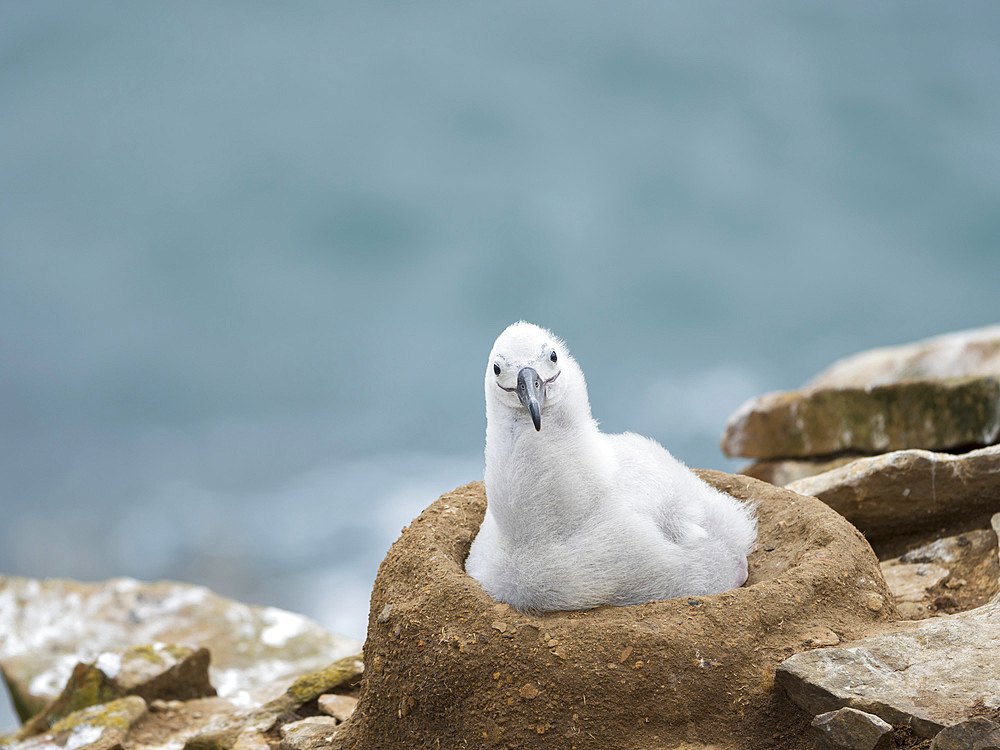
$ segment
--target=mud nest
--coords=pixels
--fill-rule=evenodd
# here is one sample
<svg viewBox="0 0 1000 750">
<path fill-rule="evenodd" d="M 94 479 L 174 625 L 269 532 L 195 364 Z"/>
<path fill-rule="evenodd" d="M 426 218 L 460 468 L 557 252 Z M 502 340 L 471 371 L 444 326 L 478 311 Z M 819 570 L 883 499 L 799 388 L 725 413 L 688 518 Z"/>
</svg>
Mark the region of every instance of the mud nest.
<svg viewBox="0 0 1000 750">
<path fill-rule="evenodd" d="M 896 614 L 872 549 L 858 531 L 823 503 L 753 479 L 716 472 L 698 472 L 709 484 L 756 505 L 760 527 L 757 548 L 750 558 L 750 579 L 743 588 L 705 597 L 678 598 L 637 605 L 528 616 L 493 600 L 464 571 L 464 560 L 485 513 L 484 485 L 475 482 L 442 496 L 405 529 L 381 565 L 373 591 L 364 657 L 365 669 L 358 708 L 333 741 L 340 748 L 498 747 L 653 748 L 689 743 L 747 747 L 805 747 L 807 721 L 773 684 L 774 668 L 792 653 L 861 636 Z"/>
</svg>

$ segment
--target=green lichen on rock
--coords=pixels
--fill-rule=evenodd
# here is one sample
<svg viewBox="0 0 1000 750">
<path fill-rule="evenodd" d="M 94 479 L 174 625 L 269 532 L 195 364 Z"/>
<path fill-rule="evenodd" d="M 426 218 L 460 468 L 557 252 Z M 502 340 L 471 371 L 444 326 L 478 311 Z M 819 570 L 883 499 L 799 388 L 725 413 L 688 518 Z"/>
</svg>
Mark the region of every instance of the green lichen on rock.
<svg viewBox="0 0 1000 750">
<path fill-rule="evenodd" d="M 143 699 L 137 696 L 128 696 L 104 704 L 92 706 L 74 713 L 61 720 L 52 726 L 51 731 L 55 733 L 70 731 L 79 726 L 85 724 L 96 727 L 115 729 L 125 734 L 133 724 L 145 715 L 147 711 L 147 704 Z"/>
<path fill-rule="evenodd" d="M 293 709 L 360 677 L 363 667 L 360 654 L 339 660 L 325 668 L 303 676 L 297 679 L 282 696 L 266 704 L 265 708 L 279 709 L 283 711 Z"/>
<path fill-rule="evenodd" d="M 937 380 L 908 381 L 867 388 L 824 388 L 810 391 L 767 394 L 749 403 L 730 420 L 721 444 L 727 455 L 766 459 L 832 455 L 844 452 L 875 453 L 912 448 L 942 450 L 995 443 L 1000 433 L 1000 380 L 994 377 L 972 377 Z"/>
<path fill-rule="evenodd" d="M 124 696 L 120 688 L 92 663 L 79 663 L 75 668 L 62 693 L 39 713 L 32 717 L 17 734 L 18 739 L 53 730 L 58 723 L 77 712 L 95 705 L 106 704 Z"/>
<path fill-rule="evenodd" d="M 351 683 L 359 678 L 363 669 L 361 654 L 341 659 L 324 668 L 299 677 L 282 695 L 260 707 L 240 714 L 226 717 L 186 741 L 184 750 L 232 750 L 239 741 L 240 737 L 266 733 L 278 723 L 280 717 L 333 690 Z"/>
</svg>

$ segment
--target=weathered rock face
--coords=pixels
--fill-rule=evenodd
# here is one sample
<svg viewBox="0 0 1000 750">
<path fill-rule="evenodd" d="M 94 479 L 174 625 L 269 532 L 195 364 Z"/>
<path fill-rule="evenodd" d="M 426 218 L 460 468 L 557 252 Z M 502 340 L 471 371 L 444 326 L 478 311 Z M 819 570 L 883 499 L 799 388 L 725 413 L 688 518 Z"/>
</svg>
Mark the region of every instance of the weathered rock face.
<svg viewBox="0 0 1000 750">
<path fill-rule="evenodd" d="M 1000 374 L 1000 325 L 952 333 L 901 346 L 885 347 L 867 351 L 839 360 L 809 382 L 807 388 L 848 387 L 868 387 L 909 380 L 941 379 L 971 376 L 991 376 Z"/>
<path fill-rule="evenodd" d="M 57 722 L 47 733 L 26 739 L 11 746 L 12 750 L 51 750 L 55 748 L 71 748 L 75 750 L 112 750 L 123 747 L 126 736 L 133 726 L 147 715 L 147 703 L 139 696 L 129 696 L 78 711 Z"/>
<path fill-rule="evenodd" d="M 1000 592 L 1000 568 L 997 533 L 989 529 L 973 529 L 953 536 L 943 537 L 911 549 L 903 555 L 881 561 L 881 567 L 887 583 L 894 594 L 898 611 L 903 618 L 912 620 L 973 609 L 986 603 Z"/>
<path fill-rule="evenodd" d="M 765 394 L 744 405 L 728 422 L 721 447 L 727 455 L 764 459 L 823 456 L 844 452 L 879 453 L 916 447 L 937 450 L 992 444 L 1000 437 L 1000 379 L 993 377 L 968 377 L 936 381 L 910 381 L 887 385 L 858 388 L 823 388 L 814 390 Z"/>
<path fill-rule="evenodd" d="M 748 478 L 706 471 L 703 476 L 720 489 L 757 503 L 760 527 L 758 550 L 751 558 L 748 586 L 712 596 L 651 602 L 643 605 L 529 616 L 491 600 L 463 570 L 463 562 L 486 509 L 482 484 L 468 485 L 440 498 L 406 529 L 382 563 L 373 593 L 361 693 L 357 709 L 332 742 L 339 748 L 418 747 L 426 746 L 531 747 L 574 746 L 580 748 L 653 747 L 702 742 L 730 746 L 737 730 L 741 748 L 773 744 L 776 733 L 788 747 L 808 747 L 808 722 L 773 689 L 772 670 L 787 655 L 817 643 L 855 637 L 895 614 L 875 557 L 860 534 L 824 504 Z"/>
<path fill-rule="evenodd" d="M 942 730 L 935 738 L 930 750 L 1000 750 L 1000 723 L 983 717 L 975 717 Z"/>
<path fill-rule="evenodd" d="M 299 678 L 280 696 L 258 707 L 248 710 L 219 712 L 195 734 L 186 738 L 184 750 L 248 750 L 254 747 L 264 748 L 273 743 L 276 734 L 284 739 L 285 733 L 281 731 L 285 726 L 322 713 L 317 709 L 298 713 L 306 704 L 317 704 L 322 695 L 355 683 L 363 668 L 358 656 L 342 658 L 325 668 Z M 322 735 L 299 730 L 289 730 L 287 734 L 294 739 L 289 742 L 298 750 L 314 739 L 318 747 L 327 747 L 339 720 L 327 715 Z"/>
<path fill-rule="evenodd" d="M 210 655 L 208 649 L 157 644 L 149 646 L 128 648 L 102 654 L 94 664 L 77 663 L 63 691 L 41 711 L 30 718 L 18 733 L 17 737 L 27 737 L 47 731 L 76 711 L 133 695 L 140 697 L 147 703 L 157 700 L 184 700 L 213 696 L 217 693 L 209 681 L 208 670 Z"/>
<path fill-rule="evenodd" d="M 261 706 L 241 709 L 223 698 L 185 698 L 186 686 L 178 685 L 179 691 L 161 693 L 169 697 L 147 701 L 135 694 L 79 709 L 42 726 L 34 719 L 12 737 L 0 739 L 0 747 L 10 750 L 139 750 L 168 748 L 194 750 L 270 750 L 279 746 L 305 750 L 325 748 L 341 720 L 333 716 L 319 718 L 318 702 L 322 699 L 341 710 L 349 711 L 351 696 L 329 691 L 355 692 L 362 665 L 358 658 L 346 657 L 318 671 L 301 676 L 281 695 Z M 77 680 L 72 679 L 56 703 L 79 705 L 90 700 L 93 692 Z M 108 681 L 107 676 L 91 665 L 82 664 Z M 47 709 L 41 715 L 55 719 L 55 713 Z M 322 731 L 308 731 L 309 726 L 322 726 Z M 141 690 L 148 680 L 134 687 Z"/>
<path fill-rule="evenodd" d="M 873 715 L 850 708 L 844 708 L 816 716 L 812 723 L 816 738 L 816 750 L 888 750 L 891 746 L 891 734 L 892 726 Z"/>
<path fill-rule="evenodd" d="M 860 457 L 856 455 L 846 455 L 828 459 L 788 459 L 759 461 L 751 464 L 742 469 L 740 473 L 778 486 L 787 487 L 794 481 L 826 472 L 850 463 Z"/>
<path fill-rule="evenodd" d="M 36 713 L 59 694 L 78 662 L 94 662 L 102 653 L 130 645 L 143 646 L 159 642 L 206 646 L 212 653 L 211 679 L 221 695 L 244 705 L 257 705 L 281 693 L 294 678 L 358 651 L 358 642 L 330 634 L 305 617 L 273 608 L 252 607 L 221 597 L 202 587 L 170 582 L 145 584 L 129 579 L 116 579 L 99 585 L 63 580 L 42 581 L 0 576 L 0 665 L 22 720 Z"/>
<path fill-rule="evenodd" d="M 952 334 L 905 346 L 871 350 L 837 362 L 798 391 L 766 394 L 746 403 L 730 419 L 721 444 L 728 455 L 772 460 L 830 456 L 850 452 L 868 454 L 907 449 L 950 450 L 994 444 L 1000 435 L 1000 326 Z M 782 472 L 782 466 L 762 467 L 761 472 Z M 806 465 L 789 466 L 788 471 L 801 471 Z"/>
<path fill-rule="evenodd" d="M 921 737 L 933 737 L 945 727 L 964 721 L 984 711 L 1000 714 L 1000 598 L 985 606 L 955 615 L 938 617 L 911 624 L 906 628 L 834 647 L 799 653 L 784 661 L 777 670 L 776 680 L 799 706 L 813 714 L 849 707 L 873 713 L 889 723 L 908 725 Z"/>
<path fill-rule="evenodd" d="M 857 460 L 824 473 L 792 482 L 788 487 L 801 494 L 818 497 L 846 518 L 874 542 L 900 534 L 904 529 L 910 532 L 936 528 L 944 524 L 1000 511 L 1000 446 L 991 446 L 960 455 L 953 455 L 920 450 L 899 451 Z"/>
</svg>

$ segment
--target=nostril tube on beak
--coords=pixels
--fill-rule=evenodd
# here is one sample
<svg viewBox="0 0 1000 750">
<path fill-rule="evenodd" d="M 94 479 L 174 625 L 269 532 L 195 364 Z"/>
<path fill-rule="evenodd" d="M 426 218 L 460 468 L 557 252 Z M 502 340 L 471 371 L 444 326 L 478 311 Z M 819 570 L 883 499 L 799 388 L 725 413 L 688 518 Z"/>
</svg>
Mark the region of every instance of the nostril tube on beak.
<svg viewBox="0 0 1000 750">
<path fill-rule="evenodd" d="M 531 416 L 536 431 L 540 431 L 541 425 L 541 412 L 545 399 L 545 394 L 540 377 L 533 368 L 525 367 L 519 371 L 517 380 L 519 399 Z"/>
</svg>

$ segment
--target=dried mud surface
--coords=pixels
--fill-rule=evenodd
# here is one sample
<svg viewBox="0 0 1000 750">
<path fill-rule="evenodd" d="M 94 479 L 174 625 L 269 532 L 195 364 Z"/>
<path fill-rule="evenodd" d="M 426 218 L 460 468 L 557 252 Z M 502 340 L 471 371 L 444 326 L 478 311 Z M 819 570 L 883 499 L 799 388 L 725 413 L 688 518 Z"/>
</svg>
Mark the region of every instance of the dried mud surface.
<svg viewBox="0 0 1000 750">
<path fill-rule="evenodd" d="M 712 485 L 757 505 L 760 531 L 746 587 L 706 597 L 672 599 L 637 605 L 529 616 L 491 600 L 463 570 L 464 559 L 485 512 L 486 500 L 482 483 L 473 483 L 440 497 L 406 528 L 381 564 L 372 597 L 359 707 L 333 740 L 336 748 L 658 748 L 681 745 L 752 748 L 811 748 L 810 720 L 773 685 L 774 667 L 792 653 L 866 635 L 897 616 L 874 553 L 859 532 L 823 503 L 750 478 L 714 472 L 699 472 Z"/>
</svg>

